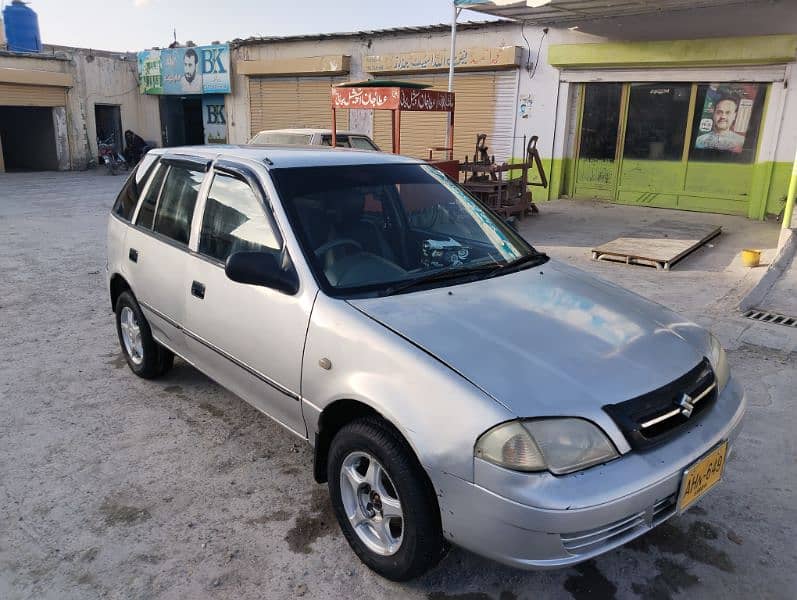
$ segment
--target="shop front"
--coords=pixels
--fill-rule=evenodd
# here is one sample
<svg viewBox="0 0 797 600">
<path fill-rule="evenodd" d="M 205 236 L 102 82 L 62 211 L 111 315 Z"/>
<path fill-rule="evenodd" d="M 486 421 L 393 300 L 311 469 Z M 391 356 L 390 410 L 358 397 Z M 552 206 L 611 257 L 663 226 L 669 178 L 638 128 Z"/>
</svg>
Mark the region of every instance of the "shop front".
<svg viewBox="0 0 797 600">
<path fill-rule="evenodd" d="M 797 36 L 773 36 L 663 42 L 635 42 L 596 44 L 566 44 L 550 47 L 550 63 L 561 70 L 561 79 L 571 86 L 576 118 L 571 161 L 567 165 L 565 194 L 577 198 L 593 198 L 628 204 L 763 217 L 781 175 L 789 166 L 772 161 L 783 116 L 788 63 L 794 61 Z"/>
<path fill-rule="evenodd" d="M 334 85 L 348 80 L 350 57 L 345 55 L 325 55 L 314 57 L 239 61 L 236 65 L 238 74 L 246 76 L 249 102 L 250 137 L 263 130 L 294 128 L 316 128 L 329 129 L 331 122 L 330 103 L 330 89 Z M 349 127 L 348 115 L 341 114 L 338 126 L 341 131 Z"/>
<path fill-rule="evenodd" d="M 225 102 L 225 94 L 230 94 L 230 54 L 228 45 L 213 45 L 209 46 L 181 47 L 140 52 L 138 56 L 139 89 L 142 94 L 159 96 L 162 145 L 169 146 L 226 143 L 228 138 Z"/>
<path fill-rule="evenodd" d="M 500 47 L 465 47 L 455 53 L 455 82 L 456 104 L 454 134 L 454 159 L 464 160 L 466 156 L 472 161 L 478 134 L 486 133 L 490 153 L 500 162 L 510 159 L 513 153 L 516 106 L 521 48 L 513 46 Z M 406 82 L 425 85 L 434 90 L 448 90 L 449 51 L 415 51 L 395 54 L 367 55 L 364 60 L 364 70 L 374 79 L 393 78 Z M 445 115 L 428 112 L 407 113 L 401 123 L 401 154 L 428 159 L 431 140 L 445 139 L 447 123 Z M 391 123 L 389 114 L 374 110 L 373 121 L 373 138 L 380 147 L 390 148 Z"/>
<path fill-rule="evenodd" d="M 74 85 L 71 74 L 35 69 L 26 69 L 0 66 L 0 172 L 7 170 L 24 170 L 28 171 L 61 170 L 69 168 L 70 156 L 66 125 L 67 91 Z M 57 69 L 62 61 L 53 60 Z M 8 65 L 15 65 L 10 60 Z"/>
</svg>

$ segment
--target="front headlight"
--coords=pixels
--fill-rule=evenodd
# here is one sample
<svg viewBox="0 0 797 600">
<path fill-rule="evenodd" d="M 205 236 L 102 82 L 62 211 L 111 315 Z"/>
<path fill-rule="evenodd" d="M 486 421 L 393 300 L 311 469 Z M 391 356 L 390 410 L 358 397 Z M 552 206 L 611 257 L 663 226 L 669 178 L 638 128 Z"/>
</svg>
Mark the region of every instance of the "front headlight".
<svg viewBox="0 0 797 600">
<path fill-rule="evenodd" d="M 586 420 L 575 418 L 553 418 L 536 420 L 513 421 L 501 424 L 487 431 L 476 442 L 474 453 L 477 457 L 509 469 L 526 472 L 548 470 L 555 474 L 566 474 L 614 459 L 618 454 L 612 443 L 597 426 Z"/>
<path fill-rule="evenodd" d="M 717 338 L 712 335 L 710 337 L 710 348 L 708 358 L 714 370 L 717 381 L 718 393 L 721 393 L 724 388 L 727 384 L 730 376 L 729 365 L 728 365 L 726 353 Z"/>
</svg>

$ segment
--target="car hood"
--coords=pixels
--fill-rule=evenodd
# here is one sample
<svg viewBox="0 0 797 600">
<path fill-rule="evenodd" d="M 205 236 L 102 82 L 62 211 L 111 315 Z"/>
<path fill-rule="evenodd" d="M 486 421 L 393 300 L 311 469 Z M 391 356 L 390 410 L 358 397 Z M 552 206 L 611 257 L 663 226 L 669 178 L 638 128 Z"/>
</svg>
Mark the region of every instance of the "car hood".
<svg viewBox="0 0 797 600">
<path fill-rule="evenodd" d="M 486 280 L 387 297 L 351 300 L 353 306 L 449 366 L 520 417 L 592 414 L 605 404 L 623 401 L 665 385 L 700 363 L 706 351 L 707 332 L 663 307 L 567 265 L 552 260 L 541 266 Z"/>
</svg>

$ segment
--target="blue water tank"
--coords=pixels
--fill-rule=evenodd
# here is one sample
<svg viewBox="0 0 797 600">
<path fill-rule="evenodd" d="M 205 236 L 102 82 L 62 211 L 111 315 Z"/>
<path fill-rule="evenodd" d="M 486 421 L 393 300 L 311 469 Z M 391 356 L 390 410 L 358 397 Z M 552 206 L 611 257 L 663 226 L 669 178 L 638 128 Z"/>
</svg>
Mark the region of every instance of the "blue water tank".
<svg viewBox="0 0 797 600">
<path fill-rule="evenodd" d="M 8 50 L 18 52 L 41 52 L 42 48 L 39 29 L 37 14 L 21 0 L 12 0 L 14 1 L 3 10 L 3 16 Z"/>
</svg>

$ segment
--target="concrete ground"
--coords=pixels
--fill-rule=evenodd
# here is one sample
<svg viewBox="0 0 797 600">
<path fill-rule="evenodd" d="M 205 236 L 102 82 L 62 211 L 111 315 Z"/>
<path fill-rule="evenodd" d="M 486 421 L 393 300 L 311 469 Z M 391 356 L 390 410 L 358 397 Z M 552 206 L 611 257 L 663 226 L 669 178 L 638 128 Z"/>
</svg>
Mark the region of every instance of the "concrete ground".
<svg viewBox="0 0 797 600">
<path fill-rule="evenodd" d="M 521 224 L 523 233 L 547 252 L 651 297 L 714 329 L 729 348 L 731 366 L 746 388 L 751 408 L 723 483 L 693 509 L 625 547 L 574 568 L 550 572 L 517 572 L 455 548 L 432 572 L 412 583 L 393 585 L 361 566 L 337 529 L 324 488 L 313 483 L 309 448 L 272 422 L 179 360 L 166 378 L 149 383 L 133 376 L 120 355 L 103 282 L 105 221 L 121 179 L 93 173 L 0 175 L 0 512 L 0 598 L 236 598 L 416 598 L 472 600 L 534 598 L 793 598 L 797 589 L 795 430 L 794 390 L 797 385 L 793 339 L 778 329 L 742 319 L 731 309 L 761 272 L 741 269 L 736 253 L 747 245 L 774 247 L 775 227 L 736 218 L 577 202 L 542 204 L 542 214 Z M 661 215 L 721 223 L 726 233 L 669 272 L 589 261 L 590 246 Z"/>
</svg>

